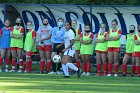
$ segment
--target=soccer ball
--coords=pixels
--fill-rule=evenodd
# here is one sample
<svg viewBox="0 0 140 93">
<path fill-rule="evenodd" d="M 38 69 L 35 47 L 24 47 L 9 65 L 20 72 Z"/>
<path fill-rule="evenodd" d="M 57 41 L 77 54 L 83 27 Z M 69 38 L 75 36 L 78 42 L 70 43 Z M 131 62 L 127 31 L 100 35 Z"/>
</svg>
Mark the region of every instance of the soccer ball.
<svg viewBox="0 0 140 93">
<path fill-rule="evenodd" d="M 53 58 L 53 62 L 56 63 L 62 62 L 61 61 L 61 57 L 59 55 L 55 55 Z"/>
</svg>

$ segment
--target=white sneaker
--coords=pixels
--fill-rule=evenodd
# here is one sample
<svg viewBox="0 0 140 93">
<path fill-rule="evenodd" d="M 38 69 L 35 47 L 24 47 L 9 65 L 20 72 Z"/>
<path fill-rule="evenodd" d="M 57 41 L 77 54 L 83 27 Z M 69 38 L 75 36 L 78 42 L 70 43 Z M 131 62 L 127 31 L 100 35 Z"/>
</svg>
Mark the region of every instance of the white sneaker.
<svg viewBox="0 0 140 93">
<path fill-rule="evenodd" d="M 88 72 L 87 71 L 86 76 L 90 76 L 90 72 Z"/>
<path fill-rule="evenodd" d="M 25 70 L 24 73 L 27 73 L 29 71 Z"/>
<path fill-rule="evenodd" d="M 56 74 L 56 72 L 52 72 L 54 71 L 51 72 L 47 74 Z"/>
<path fill-rule="evenodd" d="M 64 73 L 60 72 L 62 71 L 57 71 L 57 75 L 58 73 L 59 75 Z"/>
<path fill-rule="evenodd" d="M 110 74 L 106 75 L 109 77 L 112 75 Z"/>
<path fill-rule="evenodd" d="M 18 73 L 21 73 L 22 71 L 23 70 L 18 70 Z"/>
<path fill-rule="evenodd" d="M 117 77 L 118 75 L 119 74 L 114 74 L 114 77 Z"/>
<path fill-rule="evenodd" d="M 86 74 L 86 72 L 84 72 L 83 71 L 82 76 L 85 76 Z"/>
<path fill-rule="evenodd" d="M 8 72 L 15 72 L 15 70 L 11 70 Z"/>
<path fill-rule="evenodd" d="M 1 72 L 2 72 L 1 68 L 0 71 Z"/>
<path fill-rule="evenodd" d="M 5 72 L 9 72 L 8 69 L 5 69 Z"/>
</svg>

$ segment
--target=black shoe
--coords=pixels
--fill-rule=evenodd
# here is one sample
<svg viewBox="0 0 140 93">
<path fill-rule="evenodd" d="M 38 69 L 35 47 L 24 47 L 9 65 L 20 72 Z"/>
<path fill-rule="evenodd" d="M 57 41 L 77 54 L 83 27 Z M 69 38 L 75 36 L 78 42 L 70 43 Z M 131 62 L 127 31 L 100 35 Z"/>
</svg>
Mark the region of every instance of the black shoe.
<svg viewBox="0 0 140 93">
<path fill-rule="evenodd" d="M 124 78 L 126 75 L 127 74 L 123 74 Z"/>
<path fill-rule="evenodd" d="M 43 74 L 44 72 L 45 71 L 40 71 L 40 74 Z"/>
<path fill-rule="evenodd" d="M 72 70 L 71 74 L 73 75 L 76 74 L 76 71 Z"/>
<path fill-rule="evenodd" d="M 131 74 L 131 77 L 134 77 L 134 74 Z"/>
<path fill-rule="evenodd" d="M 70 76 L 65 76 L 62 78 L 70 78 Z"/>
<path fill-rule="evenodd" d="M 46 71 L 46 75 L 47 74 L 50 72 Z"/>
<path fill-rule="evenodd" d="M 77 73 L 78 78 L 80 78 L 81 75 L 79 67 Z"/>
</svg>

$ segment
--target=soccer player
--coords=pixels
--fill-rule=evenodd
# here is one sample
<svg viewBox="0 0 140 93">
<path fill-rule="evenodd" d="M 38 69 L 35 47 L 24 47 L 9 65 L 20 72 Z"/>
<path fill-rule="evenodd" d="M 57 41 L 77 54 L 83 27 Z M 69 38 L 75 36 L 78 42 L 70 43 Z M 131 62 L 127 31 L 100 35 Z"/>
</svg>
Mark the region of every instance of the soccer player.
<svg viewBox="0 0 140 93">
<path fill-rule="evenodd" d="M 10 24 L 10 22 L 7 18 L 4 23 L 4 27 L 0 29 L 0 33 L 1 43 L 0 41 L 1 49 L 0 63 L 0 72 L 2 72 L 2 68 L 1 68 L 3 60 L 6 54 L 6 63 L 5 72 L 8 72 L 8 68 L 10 61 L 10 40 L 11 42 L 10 31 L 11 31 L 9 26 Z"/>
<path fill-rule="evenodd" d="M 90 76 L 88 75 L 90 75 L 91 65 L 90 60 L 91 62 L 91 56 L 93 53 L 93 38 L 94 36 L 91 32 L 90 25 L 85 25 L 85 30 L 80 36 L 80 42 L 81 44 L 80 53 L 82 60 L 83 64 L 82 65 L 83 72 L 82 75 Z"/>
<path fill-rule="evenodd" d="M 80 37 L 79 37 L 81 33 L 81 32 L 78 26 L 77 25 L 77 20 L 72 20 L 72 27 L 76 32 L 75 41 L 74 39 L 75 43 L 74 41 L 74 46 L 76 51 L 75 52 L 76 66 L 78 68 L 80 68 L 80 55 L 79 57 L 80 51 Z"/>
<path fill-rule="evenodd" d="M 18 57 L 19 65 L 19 71 L 17 72 L 22 72 L 23 66 L 23 60 L 22 53 L 23 47 L 23 43 L 24 29 L 21 25 L 21 18 L 18 17 L 16 20 L 16 25 L 11 28 L 12 32 L 11 30 L 11 45 L 9 46 L 11 46 L 12 60 L 12 70 L 9 72 L 15 72 L 16 60 L 17 56 Z"/>
<path fill-rule="evenodd" d="M 108 65 L 108 75 L 106 76 L 111 76 L 112 72 L 112 68 L 113 64 L 114 61 L 114 70 L 115 74 L 114 75 L 115 77 L 118 76 L 119 62 L 119 54 L 121 42 L 121 37 L 122 31 L 117 27 L 118 23 L 118 22 L 115 18 L 113 21 L 112 19 L 111 25 L 112 23 L 112 27 L 113 28 L 109 29 L 107 36 L 108 44 L 108 62 L 109 60 Z"/>
<path fill-rule="evenodd" d="M 57 27 L 54 27 L 52 33 L 52 40 L 53 44 L 52 55 L 52 60 L 55 55 L 60 55 L 61 59 L 63 55 L 62 49 L 63 50 L 65 48 L 64 45 L 63 41 L 64 43 L 64 38 L 66 30 L 64 26 L 64 19 L 63 18 L 59 18 L 57 22 Z M 59 64 L 52 62 L 52 72 L 48 73 L 51 74 L 57 74 L 55 73 L 60 74 L 61 74 L 61 71 L 60 70 L 62 66 L 61 67 L 61 63 L 62 62 L 58 63 Z M 56 67 L 57 64 L 57 68 Z"/>
<path fill-rule="evenodd" d="M 103 22 L 101 25 L 100 23 L 100 30 L 96 36 L 96 49 L 95 47 L 96 53 L 96 59 L 97 71 L 98 73 L 94 76 L 100 76 L 101 68 L 102 63 L 103 63 L 104 71 L 103 77 L 104 76 L 106 76 L 107 72 L 107 47 L 108 49 L 107 45 L 106 36 L 107 36 L 107 32 L 105 32 L 106 26 Z"/>
<path fill-rule="evenodd" d="M 126 41 L 127 39 L 126 44 L 126 52 L 123 59 L 122 69 L 123 71 L 123 76 L 126 76 L 127 70 L 127 63 L 130 59 L 131 57 L 132 59 L 132 77 L 134 75 L 135 67 L 135 61 L 133 56 L 132 55 L 134 51 L 134 40 L 135 30 L 135 26 L 134 25 L 130 25 L 129 28 L 129 32 L 126 37 Z"/>
<path fill-rule="evenodd" d="M 134 35 L 134 54 L 136 65 L 136 70 L 138 74 L 138 77 L 140 77 L 140 25 L 138 25 L 138 33 Z M 133 72 L 132 75 L 134 76 Z"/>
<path fill-rule="evenodd" d="M 27 31 L 24 45 L 24 49 L 26 53 L 26 65 L 24 73 L 25 71 L 25 73 L 30 72 L 32 72 L 32 63 L 31 56 L 35 51 L 36 53 L 36 31 L 32 29 L 32 23 L 33 22 L 29 21 L 27 23 Z"/>
<path fill-rule="evenodd" d="M 71 63 L 72 61 L 72 56 L 73 58 L 75 51 L 73 43 L 74 45 L 75 33 L 74 29 L 71 28 L 71 22 L 66 22 L 65 24 L 66 30 L 64 42 L 65 46 L 65 49 L 63 49 L 64 54 L 62 60 L 62 66 L 65 76 L 63 77 L 67 78 L 71 77 L 69 75 L 68 68 L 69 68 L 77 72 L 78 78 L 80 77 L 80 69 L 78 69 L 75 65 Z"/>
<path fill-rule="evenodd" d="M 40 59 L 40 73 L 44 73 L 45 58 L 46 55 L 46 62 L 47 60 L 46 65 L 46 72 L 47 74 L 50 70 L 51 64 L 51 54 L 52 46 L 51 42 L 52 28 L 49 24 L 48 19 L 44 18 L 43 21 L 43 26 L 39 28 L 37 32 L 38 36 L 39 45 L 38 49 L 40 54 L 41 61 Z"/>
</svg>

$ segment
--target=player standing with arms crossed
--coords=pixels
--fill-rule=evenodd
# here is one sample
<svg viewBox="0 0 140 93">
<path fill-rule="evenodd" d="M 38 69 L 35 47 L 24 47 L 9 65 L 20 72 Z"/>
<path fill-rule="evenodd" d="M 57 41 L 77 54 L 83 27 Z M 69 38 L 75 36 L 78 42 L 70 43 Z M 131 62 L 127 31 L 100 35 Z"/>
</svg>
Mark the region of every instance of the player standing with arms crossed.
<svg viewBox="0 0 140 93">
<path fill-rule="evenodd" d="M 75 52 L 76 66 L 78 68 L 80 68 L 80 55 L 79 57 L 80 51 L 80 45 L 81 47 L 80 40 L 80 36 L 81 32 L 79 28 L 78 26 L 77 28 L 77 20 L 72 20 L 72 27 L 76 32 L 75 41 L 74 39 L 75 43 L 74 41 Z"/>
<path fill-rule="evenodd" d="M 140 25 L 138 25 L 138 34 L 137 32 L 134 36 L 134 54 L 136 65 L 136 70 L 138 74 L 138 77 L 140 77 Z M 132 75 L 134 76 L 133 73 Z"/>
<path fill-rule="evenodd" d="M 88 75 L 90 75 L 91 65 L 91 61 L 90 63 L 91 59 L 91 55 L 93 54 L 93 47 L 94 49 L 93 44 L 93 38 L 94 36 L 91 32 L 90 25 L 85 25 L 85 32 L 83 32 L 80 36 L 80 44 L 81 42 L 80 54 L 82 59 L 83 65 L 82 63 L 83 74 L 82 75 L 90 76 Z"/>
<path fill-rule="evenodd" d="M 19 67 L 19 71 L 17 72 L 22 72 L 23 66 L 23 58 L 22 53 L 23 47 L 23 43 L 24 29 L 21 25 L 21 18 L 18 17 L 16 20 L 16 25 L 12 27 L 11 28 L 12 32 L 11 30 L 11 45 L 10 43 L 11 48 L 12 58 L 12 70 L 9 72 L 15 72 L 16 60 L 16 59 L 18 55 Z"/>
<path fill-rule="evenodd" d="M 111 76 L 112 72 L 113 63 L 114 61 L 114 70 L 115 74 L 114 75 L 115 77 L 118 76 L 119 62 L 119 56 L 121 41 L 121 37 L 122 31 L 117 27 L 118 23 L 118 22 L 115 18 L 113 21 L 112 19 L 111 25 L 112 23 L 112 27 L 108 32 L 107 36 L 108 44 L 108 62 L 109 60 L 108 65 L 108 75 L 106 76 Z"/>
<path fill-rule="evenodd" d="M 131 57 L 132 59 L 132 77 L 134 75 L 135 69 L 135 60 L 133 56 L 134 50 L 134 40 L 135 30 L 135 26 L 134 25 L 130 25 L 129 28 L 129 32 L 126 37 L 126 41 L 127 39 L 126 44 L 126 52 L 123 59 L 122 69 L 123 71 L 123 76 L 126 76 L 127 70 L 127 63 L 130 59 Z"/>
<path fill-rule="evenodd" d="M 94 76 L 100 76 L 101 68 L 102 63 L 103 63 L 104 71 L 103 77 L 104 76 L 106 76 L 107 72 L 107 47 L 108 49 L 107 44 L 107 39 L 106 41 L 107 32 L 105 32 L 106 26 L 103 22 L 101 25 L 100 23 L 100 30 L 97 35 L 96 38 L 96 49 L 95 47 L 96 53 L 96 60 L 97 64 L 96 62 L 97 66 L 97 69 L 98 73 Z"/>
</svg>

